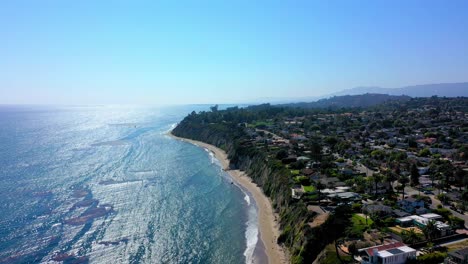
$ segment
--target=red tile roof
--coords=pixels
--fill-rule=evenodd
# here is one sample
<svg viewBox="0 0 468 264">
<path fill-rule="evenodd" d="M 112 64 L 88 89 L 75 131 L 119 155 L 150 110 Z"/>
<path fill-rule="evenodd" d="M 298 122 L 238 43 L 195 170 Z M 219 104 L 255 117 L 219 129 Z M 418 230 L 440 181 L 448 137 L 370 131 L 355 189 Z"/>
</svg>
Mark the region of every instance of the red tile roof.
<svg viewBox="0 0 468 264">
<path fill-rule="evenodd" d="M 436 142 L 438 140 L 435 138 L 423 138 L 425 139 L 420 139 L 416 141 L 419 143 L 432 144 Z"/>
</svg>

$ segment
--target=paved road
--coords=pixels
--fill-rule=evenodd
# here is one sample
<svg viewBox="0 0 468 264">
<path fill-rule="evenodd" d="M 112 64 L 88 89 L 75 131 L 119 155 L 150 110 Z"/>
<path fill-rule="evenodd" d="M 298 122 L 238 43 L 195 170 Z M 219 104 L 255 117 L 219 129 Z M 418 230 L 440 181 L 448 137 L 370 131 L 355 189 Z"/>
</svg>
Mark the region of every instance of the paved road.
<svg viewBox="0 0 468 264">
<path fill-rule="evenodd" d="M 451 209 L 447 206 L 442 205 L 442 202 L 435 198 L 436 195 L 426 195 L 429 196 L 431 199 L 432 203 L 430 207 L 432 209 L 436 209 L 438 205 L 441 205 L 445 208 L 451 211 L 451 213 L 455 216 L 464 220 L 465 222 L 465 228 L 468 229 L 468 215 L 464 214 L 461 214 Z M 410 196 L 414 194 L 419 194 L 419 191 L 409 186 L 407 187 L 405 187 L 405 197 Z"/>
</svg>

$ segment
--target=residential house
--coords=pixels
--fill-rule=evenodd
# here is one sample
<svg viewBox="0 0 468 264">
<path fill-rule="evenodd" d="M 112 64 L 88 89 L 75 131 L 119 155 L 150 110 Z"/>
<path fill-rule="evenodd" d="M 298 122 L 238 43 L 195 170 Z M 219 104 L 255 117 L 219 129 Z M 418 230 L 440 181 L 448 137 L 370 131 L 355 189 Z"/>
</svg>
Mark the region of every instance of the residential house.
<svg viewBox="0 0 468 264">
<path fill-rule="evenodd" d="M 451 252 L 448 253 L 448 257 L 445 259 L 444 264 L 468 264 L 468 248 L 464 248 L 459 250 Z"/>
<path fill-rule="evenodd" d="M 377 185 L 377 189 L 375 188 L 375 184 L 370 184 L 368 188 L 366 188 L 366 193 L 373 194 L 383 194 L 387 192 L 390 188 L 390 185 L 386 182 L 379 182 Z"/>
<path fill-rule="evenodd" d="M 403 200 L 400 200 L 398 203 L 401 209 L 409 213 L 415 213 L 419 214 L 426 213 L 427 210 L 426 210 L 424 201 L 421 199 L 417 199 L 410 197 L 408 197 Z"/>
<path fill-rule="evenodd" d="M 407 246 L 401 242 L 396 242 L 388 244 L 382 245 L 361 249 L 359 250 L 361 257 L 361 264 L 403 264 L 407 262 L 407 260 L 416 258 L 416 250 L 412 248 Z"/>
<path fill-rule="evenodd" d="M 353 201 L 358 201 L 362 199 L 360 195 L 356 193 L 352 192 L 339 192 L 341 193 L 336 193 L 328 195 L 326 196 L 332 200 L 341 201 L 348 201 L 346 202 Z"/>
<path fill-rule="evenodd" d="M 302 186 L 296 186 L 298 187 L 291 188 L 291 194 L 293 199 L 300 199 L 305 192 L 305 191 Z"/>
<path fill-rule="evenodd" d="M 362 209 L 365 213 L 370 214 L 382 216 L 388 215 L 392 213 L 392 209 L 391 207 L 380 204 L 365 204 Z"/>
<path fill-rule="evenodd" d="M 421 229 L 425 228 L 425 227 L 430 221 L 434 221 L 436 227 L 438 231 L 437 237 L 443 237 L 449 235 L 453 233 L 451 226 L 440 221 L 435 220 L 435 219 L 439 219 L 442 217 L 436 214 L 425 214 L 421 215 L 413 215 L 396 219 L 396 221 L 400 226 L 404 227 L 415 226 Z"/>
</svg>

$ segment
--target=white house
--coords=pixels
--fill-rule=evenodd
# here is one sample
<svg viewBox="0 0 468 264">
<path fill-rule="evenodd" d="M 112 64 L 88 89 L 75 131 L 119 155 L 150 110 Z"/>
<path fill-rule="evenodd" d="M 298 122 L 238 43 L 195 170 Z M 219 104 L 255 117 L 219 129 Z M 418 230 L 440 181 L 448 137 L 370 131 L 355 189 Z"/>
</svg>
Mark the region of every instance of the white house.
<svg viewBox="0 0 468 264">
<path fill-rule="evenodd" d="M 412 259 L 416 258 L 416 250 L 412 248 L 407 246 L 401 242 L 395 242 L 393 243 L 377 246 L 361 249 L 359 251 L 361 254 L 361 264 L 402 264 L 406 263 L 408 259 Z"/>
<path fill-rule="evenodd" d="M 299 187 L 291 188 L 291 192 L 292 198 L 296 199 L 300 199 L 305 192 L 302 186 Z"/>
</svg>

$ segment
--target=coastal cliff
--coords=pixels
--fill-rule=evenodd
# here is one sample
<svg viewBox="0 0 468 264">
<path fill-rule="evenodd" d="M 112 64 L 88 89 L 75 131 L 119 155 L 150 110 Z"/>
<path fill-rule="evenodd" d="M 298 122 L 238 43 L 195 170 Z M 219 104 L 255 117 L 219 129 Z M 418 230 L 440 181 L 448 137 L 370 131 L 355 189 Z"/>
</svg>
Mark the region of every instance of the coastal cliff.
<svg viewBox="0 0 468 264">
<path fill-rule="evenodd" d="M 257 185 L 261 187 L 266 195 L 271 199 L 273 208 L 278 212 L 280 217 L 279 221 L 282 232 L 277 242 L 284 245 L 289 251 L 291 263 L 312 263 L 325 246 L 333 242 L 336 237 L 343 233 L 345 226 L 342 222 L 346 217 L 339 216 L 347 212 L 339 210 L 320 226 L 313 228 L 308 225 L 316 215 L 312 212 L 308 212 L 303 202 L 291 198 L 290 181 L 287 169 L 276 159 L 269 157 L 266 153 L 259 150 L 250 142 L 248 134 L 239 122 L 244 111 L 235 109 L 230 111 L 221 111 L 192 113 L 179 123 L 172 132 L 175 136 L 204 142 L 218 147 L 226 151 L 230 160 L 230 168 L 245 171 Z"/>
</svg>

